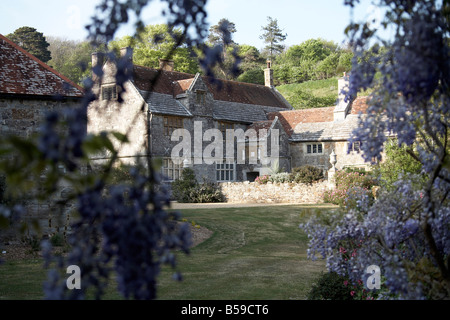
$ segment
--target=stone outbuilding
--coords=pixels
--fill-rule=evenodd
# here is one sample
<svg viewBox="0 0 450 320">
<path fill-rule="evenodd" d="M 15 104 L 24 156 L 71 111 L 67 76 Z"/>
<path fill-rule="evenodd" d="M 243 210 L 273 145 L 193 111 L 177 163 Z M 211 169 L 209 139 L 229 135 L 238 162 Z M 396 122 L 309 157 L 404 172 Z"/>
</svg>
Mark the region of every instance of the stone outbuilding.
<svg viewBox="0 0 450 320">
<path fill-rule="evenodd" d="M 84 90 L 79 86 L 8 39 L 0 34 L 0 135 L 14 135 L 26 137 L 37 131 L 41 124 L 46 112 L 65 108 L 78 106 L 84 95 Z"/>
<path fill-rule="evenodd" d="M 0 135 L 4 137 L 9 136 L 30 137 L 39 131 L 47 112 L 62 111 L 68 108 L 75 108 L 79 106 L 84 96 L 84 89 L 50 67 L 2 35 L 0 35 Z M 71 204 L 62 207 L 56 204 L 59 197 L 63 197 L 64 188 L 59 194 L 55 194 L 54 198 L 43 201 L 32 199 L 25 203 L 26 212 L 21 221 L 38 221 L 42 235 L 50 235 L 64 231 L 70 218 Z M 4 238 L 15 238 L 13 228 L 0 234 Z M 28 230 L 32 233 L 36 230 Z"/>
</svg>

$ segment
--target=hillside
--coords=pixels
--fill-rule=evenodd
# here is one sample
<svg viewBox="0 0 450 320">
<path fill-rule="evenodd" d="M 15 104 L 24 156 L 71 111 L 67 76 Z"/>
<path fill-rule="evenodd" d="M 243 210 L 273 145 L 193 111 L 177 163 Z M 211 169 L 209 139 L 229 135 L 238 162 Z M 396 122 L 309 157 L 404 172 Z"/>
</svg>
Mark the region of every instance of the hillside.
<svg viewBox="0 0 450 320">
<path fill-rule="evenodd" d="M 327 79 L 322 80 L 308 81 L 302 83 L 282 85 L 277 87 L 277 89 L 289 102 L 295 109 L 303 109 L 310 108 L 327 107 L 335 105 L 338 97 L 338 77 Z"/>
</svg>

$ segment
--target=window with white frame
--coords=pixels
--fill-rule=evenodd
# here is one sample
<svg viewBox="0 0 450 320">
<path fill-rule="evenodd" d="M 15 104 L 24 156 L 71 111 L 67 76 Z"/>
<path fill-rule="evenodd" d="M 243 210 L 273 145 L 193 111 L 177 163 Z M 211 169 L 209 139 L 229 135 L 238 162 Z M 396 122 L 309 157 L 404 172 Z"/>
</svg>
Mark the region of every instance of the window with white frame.
<svg viewBox="0 0 450 320">
<path fill-rule="evenodd" d="M 183 162 L 181 161 L 174 162 L 171 158 L 164 158 L 163 161 L 162 172 L 165 178 L 169 181 L 173 181 L 179 179 L 181 175 L 181 173 L 183 169 Z"/>
<path fill-rule="evenodd" d="M 307 144 L 306 146 L 306 150 L 307 154 L 322 154 L 323 152 L 323 146 L 320 142 L 319 144 Z"/>
<path fill-rule="evenodd" d="M 227 162 L 225 161 L 222 163 L 217 163 L 216 166 L 216 180 L 225 182 L 228 181 L 234 181 L 235 177 L 235 164 L 231 162 Z"/>
</svg>

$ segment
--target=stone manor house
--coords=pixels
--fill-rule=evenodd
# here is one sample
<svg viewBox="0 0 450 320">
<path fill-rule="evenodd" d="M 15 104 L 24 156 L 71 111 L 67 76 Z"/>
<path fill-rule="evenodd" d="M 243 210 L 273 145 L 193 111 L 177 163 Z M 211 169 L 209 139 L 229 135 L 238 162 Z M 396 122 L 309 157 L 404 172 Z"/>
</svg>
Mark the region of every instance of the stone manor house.
<svg viewBox="0 0 450 320">
<path fill-rule="evenodd" d="M 93 77 L 95 84 L 94 89 L 99 98 L 91 104 L 88 111 L 88 132 L 113 131 L 128 133 L 130 143 L 125 144 L 120 150 L 119 157 L 122 162 L 131 163 L 146 154 L 147 145 L 153 157 L 162 159 L 162 171 L 169 181 L 178 178 L 183 167 L 192 167 L 200 181 L 204 178 L 214 182 L 241 181 L 253 181 L 257 176 L 270 173 L 274 164 L 288 172 L 293 168 L 308 164 L 321 168 L 325 173 L 331 168 L 330 155 L 334 150 L 337 157 L 336 169 L 349 166 L 366 167 L 359 153 L 359 144 L 350 146 L 351 152 L 347 153 L 349 133 L 357 126 L 358 113 L 366 110 L 365 96 L 346 104 L 340 96 L 335 106 L 314 109 L 294 110 L 273 85 L 273 72 L 269 63 L 265 71 L 266 85 L 259 85 L 214 79 L 205 76 L 177 72 L 172 61 L 161 61 L 160 69 L 153 69 L 132 64 L 132 77 L 124 84 L 123 103 L 118 103 L 119 87 L 115 82 L 116 66 L 97 52 L 92 57 L 93 67 L 101 66 L 104 73 L 101 78 Z M 83 96 L 83 89 L 0 34 L 0 133 L 27 136 L 38 130 L 46 111 L 78 106 Z M 212 128 L 220 130 L 225 140 L 227 130 L 236 132 L 241 129 L 246 134 L 233 140 L 232 154 L 223 149 L 223 162 L 208 164 L 209 149 L 214 138 L 205 139 L 207 130 Z M 184 129 L 191 134 L 191 152 L 183 155 L 182 161 L 174 161 L 171 155 L 180 140 L 172 141 L 171 136 L 176 129 Z M 264 163 L 265 155 L 270 158 L 273 145 L 277 147 L 276 162 Z M 132 61 L 132 50 L 124 47 L 121 54 Z M 339 79 L 339 91 L 345 84 L 346 78 Z M 147 126 L 150 126 L 151 137 L 147 137 Z"/>
<path fill-rule="evenodd" d="M 358 114 L 367 110 L 364 96 L 346 104 L 341 93 L 335 106 L 295 111 L 273 85 L 273 72 L 269 62 L 265 70 L 265 85 L 261 85 L 214 79 L 204 76 L 177 72 L 172 61 L 161 60 L 159 70 L 132 64 L 132 78 L 124 84 L 123 103 L 118 102 L 118 87 L 115 82 L 116 65 L 98 53 L 93 53 L 93 67 L 102 66 L 103 72 L 101 80 L 95 77 L 95 91 L 99 98 L 90 105 L 88 131 L 95 133 L 112 130 L 124 133 L 128 130 L 130 143 L 120 149 L 119 158 L 126 163 L 132 163 L 138 156 L 145 156 L 145 146 L 149 145 L 152 157 L 162 159 L 163 166 L 162 170 L 168 180 L 176 180 L 185 166 L 193 168 L 199 180 L 205 179 L 216 182 L 252 181 L 258 176 L 270 173 L 275 164 L 288 173 L 292 168 L 304 165 L 312 165 L 323 169 L 325 174 L 331 168 L 330 157 L 333 150 L 337 158 L 336 168 L 368 166 L 360 156 L 360 143 L 349 146 L 347 141 L 352 131 L 358 124 Z M 234 153 L 230 155 L 223 150 L 223 160 L 212 163 L 197 157 L 211 154 L 208 148 L 212 139 L 201 139 L 207 130 L 212 128 L 220 130 L 225 140 L 227 129 L 241 130 L 250 134 L 233 140 Z M 191 152 L 174 161 L 172 150 L 181 140 L 172 141 L 171 136 L 175 129 L 186 129 L 190 134 Z M 121 57 L 132 60 L 132 49 L 122 48 Z M 271 146 L 278 146 L 277 161 L 271 158 Z M 339 80 L 338 92 L 344 87 L 349 79 L 345 76 Z M 264 154 L 273 161 L 268 164 L 263 161 Z M 149 138 L 146 129 L 149 124 L 151 133 Z"/>
</svg>

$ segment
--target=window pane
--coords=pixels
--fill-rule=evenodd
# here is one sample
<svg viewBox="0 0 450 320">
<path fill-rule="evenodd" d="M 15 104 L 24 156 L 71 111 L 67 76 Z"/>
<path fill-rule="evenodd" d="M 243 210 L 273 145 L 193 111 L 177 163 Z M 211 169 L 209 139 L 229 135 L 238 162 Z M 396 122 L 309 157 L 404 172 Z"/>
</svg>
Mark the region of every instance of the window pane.
<svg viewBox="0 0 450 320">
<path fill-rule="evenodd" d="M 317 153 L 317 146 L 315 143 L 313 146 L 313 153 Z"/>
<path fill-rule="evenodd" d="M 322 146 L 320 143 L 318 146 L 318 153 L 322 153 Z"/>
<path fill-rule="evenodd" d="M 307 145 L 307 153 L 310 154 L 311 152 L 311 145 Z"/>
</svg>

